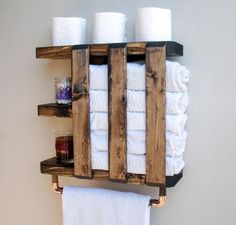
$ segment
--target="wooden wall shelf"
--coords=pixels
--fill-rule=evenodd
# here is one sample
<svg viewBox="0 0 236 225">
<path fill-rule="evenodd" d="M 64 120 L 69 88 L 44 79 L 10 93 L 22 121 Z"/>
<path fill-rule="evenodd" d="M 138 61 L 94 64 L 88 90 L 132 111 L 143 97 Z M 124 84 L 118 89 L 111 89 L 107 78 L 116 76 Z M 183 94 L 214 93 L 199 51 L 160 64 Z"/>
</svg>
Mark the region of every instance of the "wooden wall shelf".
<svg viewBox="0 0 236 225">
<path fill-rule="evenodd" d="M 36 48 L 36 58 L 53 59 L 72 59 L 72 49 L 76 48 L 76 46 L 51 46 L 49 47 L 40 47 Z M 166 56 L 168 57 L 179 56 L 183 56 L 183 45 L 180 44 L 176 42 L 171 41 L 167 41 L 167 42 L 148 42 L 149 46 L 152 43 L 156 46 L 166 46 Z M 145 53 L 145 48 L 147 43 L 143 43 L 143 42 L 138 43 L 134 42 L 136 43 L 127 43 L 127 54 L 131 56 L 134 55 L 144 55 Z M 108 54 L 108 44 L 93 44 L 95 45 L 90 45 L 90 56 L 107 56 Z M 83 46 L 79 45 L 79 49 Z"/>
<path fill-rule="evenodd" d="M 64 164 L 58 163 L 55 157 L 53 157 L 40 163 L 41 169 L 41 173 L 45 174 L 61 176 L 78 177 L 74 175 L 74 164 L 72 163 L 68 164 Z M 127 183 L 132 184 L 145 184 L 145 180 L 146 176 L 145 175 L 135 174 L 129 174 L 128 172 L 127 177 Z M 166 176 L 166 187 L 171 188 L 169 187 L 174 187 L 182 177 L 183 176 L 183 172 L 181 171 L 180 173 L 173 176 Z M 108 171 L 98 170 L 92 170 L 92 178 L 96 180 L 109 180 L 109 176 Z"/>
</svg>

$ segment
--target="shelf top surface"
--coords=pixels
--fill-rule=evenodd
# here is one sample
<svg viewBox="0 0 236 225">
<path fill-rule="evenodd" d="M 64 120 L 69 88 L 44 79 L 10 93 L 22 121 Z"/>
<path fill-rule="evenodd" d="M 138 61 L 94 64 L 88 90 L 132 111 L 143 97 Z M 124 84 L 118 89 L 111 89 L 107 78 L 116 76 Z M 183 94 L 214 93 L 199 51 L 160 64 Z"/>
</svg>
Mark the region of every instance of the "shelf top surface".
<svg viewBox="0 0 236 225">
<path fill-rule="evenodd" d="M 36 48 L 36 58 L 55 59 L 71 59 L 72 57 L 72 50 L 75 49 L 82 49 L 89 48 L 90 54 L 92 56 L 107 56 L 109 48 L 126 47 L 127 49 L 127 54 L 135 56 L 136 55 L 145 55 L 146 49 L 146 47 L 166 47 L 166 55 L 167 57 L 178 56 L 183 56 L 183 45 L 173 41 L 164 41 L 162 42 L 135 42 L 108 44 L 93 44 L 79 45 L 57 46 L 40 47 Z"/>
</svg>

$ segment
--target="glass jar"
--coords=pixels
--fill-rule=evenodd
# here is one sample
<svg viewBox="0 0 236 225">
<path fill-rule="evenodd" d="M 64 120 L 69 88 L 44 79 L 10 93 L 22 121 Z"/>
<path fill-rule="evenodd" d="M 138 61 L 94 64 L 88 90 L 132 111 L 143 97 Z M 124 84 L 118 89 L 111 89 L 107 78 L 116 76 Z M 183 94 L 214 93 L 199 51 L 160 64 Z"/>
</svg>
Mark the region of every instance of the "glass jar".
<svg viewBox="0 0 236 225">
<path fill-rule="evenodd" d="M 71 78 L 69 77 L 66 77 L 62 78 L 55 78 L 55 94 L 56 102 L 59 104 L 70 104 L 72 99 L 72 95 L 71 91 L 72 89 Z"/>
<path fill-rule="evenodd" d="M 71 132 L 67 131 L 58 131 L 56 132 L 55 133 L 55 137 L 56 135 L 55 141 L 56 157 L 58 162 L 61 163 L 68 163 L 73 162 L 73 137 Z"/>
</svg>

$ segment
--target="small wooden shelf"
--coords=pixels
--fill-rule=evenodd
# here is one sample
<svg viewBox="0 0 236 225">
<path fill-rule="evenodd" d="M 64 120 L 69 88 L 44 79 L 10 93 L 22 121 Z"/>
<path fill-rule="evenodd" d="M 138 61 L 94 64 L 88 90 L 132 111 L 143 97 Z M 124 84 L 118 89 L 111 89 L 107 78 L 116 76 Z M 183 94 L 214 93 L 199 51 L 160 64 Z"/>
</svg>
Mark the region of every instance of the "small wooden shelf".
<svg viewBox="0 0 236 225">
<path fill-rule="evenodd" d="M 52 175 L 63 176 L 78 177 L 74 175 L 74 164 L 72 163 L 68 164 L 64 164 L 58 163 L 55 157 L 53 157 L 40 163 L 41 169 L 41 173 L 46 174 Z M 135 174 L 129 174 L 128 172 L 127 177 L 127 183 L 132 184 L 145 184 L 145 175 Z M 166 176 L 166 187 L 174 187 L 177 183 L 182 177 L 183 176 L 183 172 L 181 171 L 180 173 L 173 176 Z M 98 170 L 92 170 L 92 178 L 98 180 L 109 180 L 109 176 L 108 171 Z M 82 177 L 81 177 L 81 178 L 85 179 Z"/>
<path fill-rule="evenodd" d="M 71 105 L 61 105 L 54 103 L 48 103 L 50 104 L 46 104 L 38 105 L 38 114 L 39 116 L 56 117 L 71 117 L 72 115 L 72 109 Z"/>
<path fill-rule="evenodd" d="M 151 45 L 152 43 L 156 46 L 166 46 L 166 55 L 167 57 L 178 56 L 183 56 L 183 46 L 180 44 L 176 42 L 170 41 L 166 41 L 168 42 L 144 42 L 146 43 L 140 42 L 139 43 L 135 42 L 127 43 L 127 55 L 132 56 L 145 55 L 146 47 L 147 44 Z M 72 49 L 79 48 L 80 48 L 84 45 L 78 45 L 76 46 L 60 46 L 40 47 L 36 48 L 36 58 L 53 59 L 72 59 Z M 95 44 L 93 45 L 89 45 L 90 47 L 89 52 L 90 50 L 90 56 L 106 56 L 108 55 L 108 51 L 109 45 L 107 44 Z"/>
</svg>

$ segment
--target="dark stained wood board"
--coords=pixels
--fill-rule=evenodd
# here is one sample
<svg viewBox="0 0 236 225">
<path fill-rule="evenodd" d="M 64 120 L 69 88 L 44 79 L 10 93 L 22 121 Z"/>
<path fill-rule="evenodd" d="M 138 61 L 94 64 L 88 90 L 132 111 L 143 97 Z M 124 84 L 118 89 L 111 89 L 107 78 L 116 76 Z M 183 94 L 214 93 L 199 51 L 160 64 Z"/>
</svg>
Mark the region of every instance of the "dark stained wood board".
<svg viewBox="0 0 236 225">
<path fill-rule="evenodd" d="M 126 125 L 126 56 L 127 52 L 126 45 L 112 45 L 109 50 L 108 71 L 108 112 L 109 136 L 108 140 L 109 158 L 109 176 L 111 180 L 125 181 L 126 177 L 126 173 L 127 167 L 126 162 L 127 148 Z"/>
<path fill-rule="evenodd" d="M 72 52 L 72 114 L 73 135 L 74 149 L 74 171 L 76 176 L 83 177 L 91 178 L 92 176 L 91 166 L 90 147 L 90 130 L 89 123 L 90 125 L 89 108 L 89 48 L 85 46 L 80 49 L 74 49 Z"/>
<path fill-rule="evenodd" d="M 166 46 L 166 56 L 169 57 L 178 56 L 182 56 L 183 54 L 183 46 L 180 44 L 176 42 L 170 41 L 166 41 L 168 42 L 135 42 L 127 43 L 127 54 L 130 55 L 144 55 L 145 53 L 145 48 L 146 44 L 153 44 L 160 47 L 162 46 Z M 85 45 L 79 45 L 75 46 L 58 46 L 42 47 L 36 48 L 36 58 L 55 59 L 71 59 L 72 57 L 72 49 L 75 48 L 81 48 Z M 110 44 L 91 44 L 90 46 L 89 44 L 90 50 L 90 55 L 93 56 L 107 56 L 108 54 L 108 48 Z"/>
<path fill-rule="evenodd" d="M 72 113 L 72 109 L 71 105 L 62 105 L 55 103 L 48 103 L 50 104 L 46 104 L 38 105 L 38 114 L 39 116 L 56 117 L 71 117 Z"/>
<path fill-rule="evenodd" d="M 74 172 L 74 167 L 73 163 L 67 164 L 58 163 L 55 157 L 45 160 L 40 163 L 40 169 L 42 174 L 65 176 L 75 177 Z M 132 174 L 128 173 L 126 176 L 127 183 L 132 184 L 136 184 L 141 185 L 145 184 L 145 175 L 136 174 Z M 180 172 L 180 173 L 173 176 L 166 176 L 166 186 L 169 187 L 174 187 L 182 177 L 183 175 L 183 171 Z M 108 180 L 109 176 L 108 171 L 98 170 L 92 170 L 92 175 L 93 179 L 98 180 Z"/>
<path fill-rule="evenodd" d="M 150 184 L 154 184 L 165 185 L 165 55 L 165 47 L 154 46 L 152 45 L 146 47 L 146 182 Z"/>
</svg>

